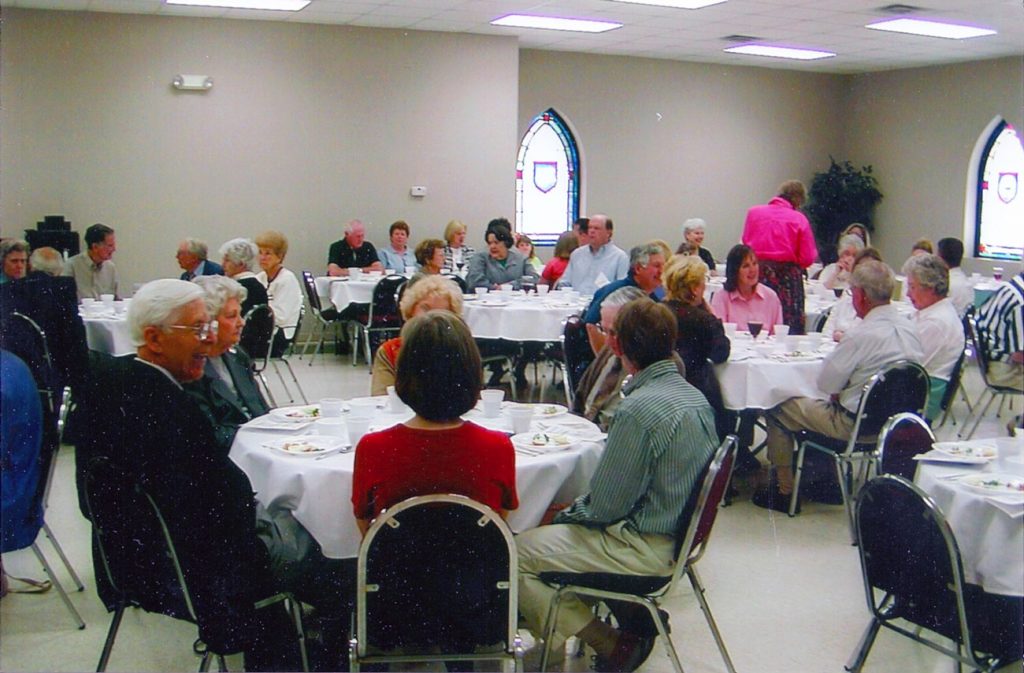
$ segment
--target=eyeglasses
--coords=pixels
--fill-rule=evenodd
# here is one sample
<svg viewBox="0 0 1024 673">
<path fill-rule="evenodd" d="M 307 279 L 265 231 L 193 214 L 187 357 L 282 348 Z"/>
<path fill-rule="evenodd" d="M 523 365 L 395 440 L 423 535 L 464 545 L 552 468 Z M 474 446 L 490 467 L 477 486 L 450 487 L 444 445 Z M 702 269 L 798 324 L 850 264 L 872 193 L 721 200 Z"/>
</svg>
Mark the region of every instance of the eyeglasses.
<svg viewBox="0 0 1024 673">
<path fill-rule="evenodd" d="M 218 332 L 218 324 L 215 320 L 197 326 L 183 325 L 170 325 L 166 328 L 173 329 L 190 330 L 198 340 L 205 341 L 216 337 Z"/>
</svg>

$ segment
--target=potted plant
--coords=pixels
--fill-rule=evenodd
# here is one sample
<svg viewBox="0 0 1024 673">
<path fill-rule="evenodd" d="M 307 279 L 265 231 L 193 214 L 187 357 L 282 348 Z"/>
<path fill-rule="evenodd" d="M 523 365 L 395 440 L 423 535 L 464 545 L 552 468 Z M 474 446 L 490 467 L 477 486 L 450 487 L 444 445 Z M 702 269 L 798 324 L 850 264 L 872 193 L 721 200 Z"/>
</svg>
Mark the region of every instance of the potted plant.
<svg viewBox="0 0 1024 673">
<path fill-rule="evenodd" d="M 853 222 L 862 223 L 869 231 L 873 231 L 872 215 L 875 207 L 883 197 L 870 165 L 857 169 L 848 160 L 838 164 L 830 155 L 830 166 L 827 171 L 816 173 L 811 183 L 806 211 L 815 234 L 822 263 L 828 264 L 836 259 L 836 245 L 839 234 Z"/>
</svg>

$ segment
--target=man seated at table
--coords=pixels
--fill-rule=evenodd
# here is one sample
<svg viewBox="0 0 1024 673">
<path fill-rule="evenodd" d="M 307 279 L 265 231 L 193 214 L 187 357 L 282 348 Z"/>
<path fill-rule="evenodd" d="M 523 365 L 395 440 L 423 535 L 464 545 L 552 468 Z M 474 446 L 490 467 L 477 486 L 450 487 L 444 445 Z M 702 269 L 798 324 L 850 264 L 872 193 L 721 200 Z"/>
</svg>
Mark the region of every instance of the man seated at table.
<svg viewBox="0 0 1024 673">
<path fill-rule="evenodd" d="M 598 324 L 601 320 L 601 310 L 603 300 L 621 287 L 637 287 L 656 301 L 660 301 L 660 297 L 654 296 L 657 289 L 661 287 L 661 274 L 667 260 L 660 246 L 652 242 L 632 247 L 629 254 L 629 270 L 625 278 L 610 282 L 597 290 L 584 316 L 589 341 L 595 354 L 599 352 L 604 345 L 605 337 L 598 328 Z"/>
<path fill-rule="evenodd" d="M 961 317 L 966 313 L 967 308 L 973 304 L 974 296 L 973 290 L 966 275 L 961 267 L 962 260 L 964 253 L 964 246 L 962 241 L 953 237 L 939 239 L 936 245 L 936 253 L 949 268 L 949 290 L 948 295 Z"/>
<path fill-rule="evenodd" d="M 606 445 L 587 492 L 554 518 L 555 524 L 526 531 L 517 537 L 520 577 L 519 608 L 533 634 L 541 633 L 554 589 L 539 578 L 542 572 L 596 572 L 665 576 L 671 573 L 680 516 L 717 444 L 714 414 L 706 399 L 681 376 L 671 358 L 677 334 L 676 319 L 668 308 L 644 297 L 621 307 L 609 336 L 609 344 L 633 379 L 623 387 L 623 397 L 610 427 Z M 560 639 L 575 634 L 596 650 L 601 670 L 633 671 L 642 663 L 651 649 L 652 639 L 616 629 L 593 617 L 590 608 L 577 598 L 569 595 L 563 600 L 556 632 Z M 557 652 L 562 642 L 555 642 L 553 650 Z"/>
<path fill-rule="evenodd" d="M 199 380 L 185 384 L 185 390 L 198 404 L 215 429 L 218 450 L 228 453 L 239 426 L 256 417 L 269 413 L 269 407 L 254 380 L 248 355 L 236 348 L 245 324 L 241 308 L 248 291 L 235 280 L 221 276 L 202 276 L 192 281 L 202 288 L 208 315 L 213 316 L 217 326 L 216 339 L 210 347 L 203 375 Z"/>
<path fill-rule="evenodd" d="M 585 224 L 581 219 L 579 232 L 585 233 L 586 243 L 581 242 L 580 246 L 572 252 L 568 265 L 558 284 L 574 289 L 584 295 L 592 295 L 601 287 L 610 282 L 622 279 L 627 275 L 630 266 L 628 257 L 623 250 L 611 242 L 613 231 L 613 220 L 602 213 L 590 217 Z"/>
<path fill-rule="evenodd" d="M 998 290 L 979 308 L 977 317 L 978 335 L 989 356 L 988 381 L 993 384 L 1024 391 L 1024 312 L 1024 269 L 1007 282 L 1000 285 Z"/>
<path fill-rule="evenodd" d="M 881 262 L 866 260 L 856 266 L 850 278 L 853 304 L 857 315 L 864 321 L 849 333 L 825 359 L 817 383 L 819 389 L 828 399 L 796 397 L 790 399 L 767 412 L 767 452 L 775 472 L 769 483 L 754 494 L 752 501 L 760 507 L 787 512 L 793 487 L 794 433 L 805 429 L 831 437 L 847 440 L 852 433 L 855 416 L 864 384 L 882 368 L 899 360 L 908 360 L 919 364 L 923 358 L 922 346 L 913 324 L 899 313 L 890 303 L 895 286 L 895 279 L 891 269 Z"/>
<path fill-rule="evenodd" d="M 348 222 L 344 228 L 344 238 L 333 243 L 329 248 L 327 275 L 332 276 L 349 276 L 349 268 L 358 268 L 362 271 L 383 271 L 384 267 L 373 244 L 365 240 L 365 226 L 360 220 L 355 219 Z"/>
<path fill-rule="evenodd" d="M 87 229 L 84 236 L 86 250 L 68 259 L 64 266 L 63 275 L 73 277 L 76 281 L 78 298 L 81 299 L 86 297 L 99 299 L 101 294 L 113 294 L 116 299 L 119 295 L 119 279 L 112 257 L 116 249 L 115 230 L 98 222 Z"/>
<path fill-rule="evenodd" d="M 51 277 L 56 277 L 61 275 L 64 261 L 59 251 L 52 247 L 46 246 L 33 250 L 29 258 L 29 277 L 45 274 Z"/>
<path fill-rule="evenodd" d="M 922 363 L 929 375 L 931 384 L 926 418 L 930 421 L 935 419 L 940 412 L 941 402 L 951 375 L 964 350 L 965 342 L 964 329 L 955 305 L 948 296 L 949 286 L 949 272 L 943 260 L 936 255 L 927 254 L 911 257 L 902 269 L 907 276 L 908 296 L 917 311 L 913 319 L 925 355 Z"/>
<path fill-rule="evenodd" d="M 223 267 L 215 262 L 208 260 L 208 245 L 203 241 L 196 238 L 186 238 L 179 243 L 176 255 L 177 262 L 182 271 L 181 280 L 189 281 L 197 277 L 207 275 L 224 275 Z"/>
<path fill-rule="evenodd" d="M 294 633 L 283 610 L 254 610 L 255 601 L 273 595 L 278 590 L 269 570 L 268 553 L 257 537 L 253 492 L 247 476 L 217 446 L 214 429 L 195 402 L 183 391 L 183 384 L 199 379 L 216 336 L 199 286 L 172 278 L 149 282 L 136 293 L 127 317 L 137 354 L 99 360 L 91 373 L 89 394 L 78 399 L 85 425 L 75 454 L 80 477 L 86 473 L 91 457 L 107 457 L 119 471 L 142 483 L 161 510 L 175 539 L 177 552 L 192 593 L 201 638 L 214 652 L 246 651 L 246 670 L 297 670 L 297 652 L 288 647 L 291 658 L 282 658 L 281 641 Z M 132 566 L 133 586 L 162 587 L 170 578 L 150 574 L 146 565 Z M 162 542 L 144 535 L 134 543 L 161 555 Z M 115 597 L 97 572 L 98 589 L 106 604 L 111 605 Z M 104 484 L 113 505 L 124 500 L 114 484 Z M 163 594 L 155 589 L 155 601 Z"/>
</svg>

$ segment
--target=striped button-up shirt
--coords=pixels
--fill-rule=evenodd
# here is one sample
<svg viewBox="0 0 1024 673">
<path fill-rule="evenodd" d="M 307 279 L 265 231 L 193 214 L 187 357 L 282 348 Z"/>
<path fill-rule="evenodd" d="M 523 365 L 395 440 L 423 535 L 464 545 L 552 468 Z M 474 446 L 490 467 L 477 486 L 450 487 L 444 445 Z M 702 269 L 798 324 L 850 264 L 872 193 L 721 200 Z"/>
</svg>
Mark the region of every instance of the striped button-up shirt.
<svg viewBox="0 0 1024 673">
<path fill-rule="evenodd" d="M 578 498 L 572 506 L 558 515 L 554 522 L 604 526 L 624 520 L 639 533 L 676 535 L 683 509 L 717 443 L 713 411 L 704 396 L 682 377 L 672 360 L 663 360 L 649 366 L 635 375 L 623 389 L 624 399 L 618 407 L 610 428 L 606 448 L 590 483 L 590 492 Z"/>
<path fill-rule="evenodd" d="M 1011 354 L 1024 350 L 1024 318 L 1021 313 L 1024 309 L 1024 271 L 1003 284 L 979 309 L 977 320 L 979 335 L 987 346 L 990 359 L 1008 361 Z"/>
</svg>

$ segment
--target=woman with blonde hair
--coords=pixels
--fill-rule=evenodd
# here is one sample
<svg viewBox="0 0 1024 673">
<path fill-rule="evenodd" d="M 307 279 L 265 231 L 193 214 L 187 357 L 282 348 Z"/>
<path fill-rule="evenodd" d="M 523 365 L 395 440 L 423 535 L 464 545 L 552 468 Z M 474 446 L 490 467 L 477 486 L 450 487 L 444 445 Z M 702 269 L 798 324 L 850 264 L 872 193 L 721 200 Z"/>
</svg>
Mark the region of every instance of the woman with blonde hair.
<svg viewBox="0 0 1024 673">
<path fill-rule="evenodd" d="M 271 357 L 280 357 L 294 338 L 303 305 L 303 300 L 301 287 L 294 273 L 282 265 L 288 250 L 288 240 L 281 232 L 270 230 L 257 235 L 254 240 L 259 250 L 258 262 L 262 270 L 256 277 L 266 287 L 270 306 L 274 314 L 275 330 L 271 348 Z"/>
<path fill-rule="evenodd" d="M 445 268 L 461 270 L 475 251 L 472 247 L 465 244 L 467 226 L 458 220 L 451 220 L 445 227 L 443 238 L 446 242 L 444 253 Z"/>
<path fill-rule="evenodd" d="M 449 278 L 433 274 L 410 282 L 403 293 L 399 308 L 403 320 L 408 321 L 431 310 L 443 309 L 462 316 L 463 298 L 459 286 Z M 381 344 L 375 355 L 371 375 L 371 395 L 386 395 L 388 386 L 394 385 L 397 375 L 397 367 L 402 341 L 402 334 Z"/>
</svg>

